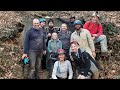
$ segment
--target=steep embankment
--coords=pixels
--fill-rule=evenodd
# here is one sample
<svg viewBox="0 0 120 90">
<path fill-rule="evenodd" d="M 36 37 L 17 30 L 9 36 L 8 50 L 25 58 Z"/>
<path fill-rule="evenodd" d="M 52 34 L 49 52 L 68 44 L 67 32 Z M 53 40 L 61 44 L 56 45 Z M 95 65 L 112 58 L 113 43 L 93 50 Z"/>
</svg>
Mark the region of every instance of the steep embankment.
<svg viewBox="0 0 120 90">
<path fill-rule="evenodd" d="M 38 18 L 46 16 L 50 16 L 55 18 L 59 16 L 64 17 L 62 18 L 67 18 L 71 15 L 75 15 L 78 18 L 83 17 L 86 21 L 90 19 L 90 17 L 93 12 L 94 11 L 0 11 L 0 52 L 0 78 L 15 78 L 19 79 L 23 78 L 22 73 L 22 64 L 20 63 L 22 52 L 22 47 L 21 47 L 23 43 L 24 35 L 25 30 L 29 28 L 30 27 L 32 23 L 31 24 L 32 19 L 36 17 Z M 104 34 L 108 35 L 107 36 L 108 42 L 108 46 L 109 52 L 108 57 L 105 58 L 100 56 L 100 53 L 97 57 L 103 68 L 103 70 L 100 70 L 100 78 L 103 79 L 111 78 L 112 79 L 120 78 L 120 69 L 119 71 L 120 65 L 120 34 L 119 36 L 120 30 L 120 12 L 118 11 L 114 11 L 108 12 L 110 11 L 100 11 L 101 21 L 103 25 L 104 30 Z M 44 80 L 46 77 L 46 71 L 42 71 L 40 75 Z M 99 49 L 97 51 L 99 54 Z"/>
</svg>

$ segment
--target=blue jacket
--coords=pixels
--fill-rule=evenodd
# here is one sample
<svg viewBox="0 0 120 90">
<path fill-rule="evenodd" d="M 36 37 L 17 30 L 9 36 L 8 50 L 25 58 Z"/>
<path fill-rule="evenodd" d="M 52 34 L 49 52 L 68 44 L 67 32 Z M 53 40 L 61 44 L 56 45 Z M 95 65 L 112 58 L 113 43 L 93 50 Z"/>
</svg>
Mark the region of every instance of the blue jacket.
<svg viewBox="0 0 120 90">
<path fill-rule="evenodd" d="M 51 39 L 50 41 L 49 39 L 48 46 L 48 51 L 49 53 L 53 52 L 57 53 L 58 48 L 59 49 L 62 49 L 62 43 L 59 39 L 55 40 Z"/>
<path fill-rule="evenodd" d="M 38 29 L 34 29 L 33 27 L 28 30 L 27 31 L 25 35 L 24 44 L 24 49 L 23 53 L 28 54 L 26 53 L 33 52 L 38 52 L 46 49 L 45 40 L 45 38 L 43 34 L 42 29 L 36 30 Z"/>
</svg>

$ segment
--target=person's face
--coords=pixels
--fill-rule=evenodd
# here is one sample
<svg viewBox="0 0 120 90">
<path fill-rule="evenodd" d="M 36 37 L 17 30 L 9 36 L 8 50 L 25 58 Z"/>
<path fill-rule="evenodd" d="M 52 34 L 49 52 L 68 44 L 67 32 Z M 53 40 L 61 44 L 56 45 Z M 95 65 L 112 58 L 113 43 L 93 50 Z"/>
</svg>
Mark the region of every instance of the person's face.
<svg viewBox="0 0 120 90">
<path fill-rule="evenodd" d="M 33 26 L 35 29 L 39 29 L 39 20 L 35 19 L 37 20 L 33 20 Z"/>
<path fill-rule="evenodd" d="M 65 57 L 65 55 L 63 54 L 59 54 L 58 57 L 60 61 L 63 61 Z"/>
<path fill-rule="evenodd" d="M 40 23 L 41 27 L 45 27 L 46 23 L 47 22 L 42 22 Z"/>
<path fill-rule="evenodd" d="M 58 37 L 57 33 L 53 33 L 52 35 L 52 39 L 56 40 Z"/>
<path fill-rule="evenodd" d="M 51 27 L 55 26 L 54 25 L 53 22 L 49 22 L 48 26 Z"/>
<path fill-rule="evenodd" d="M 76 20 L 74 18 L 70 18 L 70 22 L 74 22 Z"/>
<path fill-rule="evenodd" d="M 62 24 L 61 27 L 62 32 L 63 31 L 67 30 L 67 25 L 66 24 Z"/>
<path fill-rule="evenodd" d="M 78 48 L 78 46 L 74 44 L 72 44 L 71 47 L 71 51 L 73 52 L 77 52 Z"/>
<path fill-rule="evenodd" d="M 93 16 L 95 17 L 92 17 L 92 21 L 93 23 L 97 23 L 99 19 L 97 16 Z"/>
<path fill-rule="evenodd" d="M 82 25 L 77 24 L 76 26 L 75 24 L 75 29 L 78 30 L 80 30 L 81 26 Z"/>
</svg>

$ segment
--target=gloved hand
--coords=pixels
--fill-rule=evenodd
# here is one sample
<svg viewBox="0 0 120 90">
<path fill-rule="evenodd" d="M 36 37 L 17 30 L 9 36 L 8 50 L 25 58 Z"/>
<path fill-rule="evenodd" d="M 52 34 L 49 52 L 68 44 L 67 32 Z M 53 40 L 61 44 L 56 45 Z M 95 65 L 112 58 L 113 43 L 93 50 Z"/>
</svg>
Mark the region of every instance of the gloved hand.
<svg viewBox="0 0 120 90">
<path fill-rule="evenodd" d="M 28 58 L 24 58 L 23 61 L 24 66 L 25 65 L 29 63 L 29 59 Z"/>
</svg>

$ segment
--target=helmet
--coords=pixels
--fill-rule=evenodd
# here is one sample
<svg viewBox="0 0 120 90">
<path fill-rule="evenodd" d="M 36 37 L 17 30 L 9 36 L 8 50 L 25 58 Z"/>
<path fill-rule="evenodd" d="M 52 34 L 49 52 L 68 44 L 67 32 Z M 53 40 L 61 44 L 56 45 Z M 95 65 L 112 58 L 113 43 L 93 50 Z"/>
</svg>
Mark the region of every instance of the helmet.
<svg viewBox="0 0 120 90">
<path fill-rule="evenodd" d="M 58 55 L 61 54 L 65 54 L 65 53 L 64 49 L 60 49 L 57 51 Z"/>
<path fill-rule="evenodd" d="M 74 18 L 75 20 L 75 16 L 70 16 L 70 19 Z"/>
<path fill-rule="evenodd" d="M 41 22 L 45 22 L 47 21 L 43 18 L 42 17 L 39 21 L 41 24 Z"/>
<path fill-rule="evenodd" d="M 83 26 L 82 22 L 79 20 L 75 20 L 74 23 L 74 25 L 77 25 L 78 24 Z"/>
<path fill-rule="evenodd" d="M 99 16 L 98 12 L 94 12 L 92 15 L 93 17 L 96 16 L 99 18 L 101 17 Z"/>
</svg>

